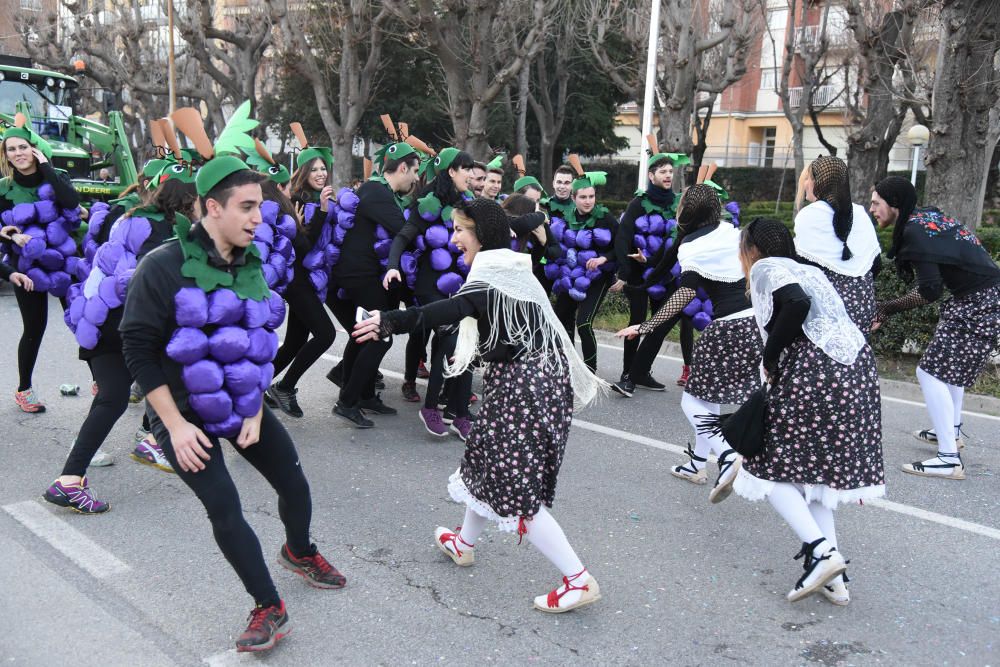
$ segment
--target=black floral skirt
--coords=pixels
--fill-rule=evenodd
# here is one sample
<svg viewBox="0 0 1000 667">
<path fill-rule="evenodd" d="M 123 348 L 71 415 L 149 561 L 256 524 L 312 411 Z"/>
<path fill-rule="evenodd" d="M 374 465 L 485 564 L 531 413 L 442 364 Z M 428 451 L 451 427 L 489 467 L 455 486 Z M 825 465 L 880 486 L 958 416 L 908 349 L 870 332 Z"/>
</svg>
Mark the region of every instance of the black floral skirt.
<svg viewBox="0 0 1000 667">
<path fill-rule="evenodd" d="M 876 305 L 874 286 L 874 278 L 871 272 L 859 277 L 847 276 L 821 267 L 824 273 L 843 301 L 848 314 L 851 319 L 867 337 L 875 317 Z"/>
<path fill-rule="evenodd" d="M 962 297 L 948 300 L 940 307 L 940 317 L 934 336 L 919 363 L 919 368 L 948 385 L 966 387 L 972 386 L 1000 341 L 1000 286 L 993 286 Z"/>
<path fill-rule="evenodd" d="M 763 349 L 763 343 L 753 315 L 736 319 L 713 321 L 702 333 L 694 345 L 691 372 L 684 392 L 706 402 L 721 404 L 742 404 L 760 385 L 760 366 Z"/>
<path fill-rule="evenodd" d="M 466 504 L 483 517 L 496 521 L 502 530 L 516 532 L 521 517 L 530 518 L 536 514 L 541 504 L 552 507 L 556 485 L 572 420 L 573 394 L 567 364 L 564 360 L 564 371 L 557 375 L 547 373 L 538 363 L 496 362 L 489 364 L 484 374 L 484 394 L 481 407 L 466 444 L 466 450 L 460 469 L 449 478 L 449 492 L 453 499 Z"/>
<path fill-rule="evenodd" d="M 745 459 L 734 490 L 751 500 L 766 497 L 775 482 L 788 482 L 803 485 L 808 499 L 821 501 L 827 506 L 884 495 L 884 475 L 879 381 L 873 351 L 866 344 L 852 365 L 846 366 L 829 357 L 805 336 L 801 336 L 786 349 L 779 364 L 779 379 L 768 394 L 763 451 L 757 456 Z"/>
</svg>

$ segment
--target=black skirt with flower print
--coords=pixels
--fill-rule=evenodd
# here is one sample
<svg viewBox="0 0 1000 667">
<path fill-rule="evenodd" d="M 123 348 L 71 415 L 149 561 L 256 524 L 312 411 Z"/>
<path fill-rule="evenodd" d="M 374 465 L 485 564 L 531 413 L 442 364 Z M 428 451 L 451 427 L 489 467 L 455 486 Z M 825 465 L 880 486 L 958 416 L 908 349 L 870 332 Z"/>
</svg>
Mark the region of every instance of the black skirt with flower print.
<svg viewBox="0 0 1000 667">
<path fill-rule="evenodd" d="M 743 404 L 760 385 L 760 367 L 763 350 L 763 343 L 754 316 L 714 321 L 702 332 L 694 347 L 691 373 L 685 388 L 685 392 L 706 402 L 721 404 Z"/>
<path fill-rule="evenodd" d="M 804 336 L 800 336 L 787 348 L 780 361 L 778 380 L 768 394 L 765 421 L 764 448 L 759 455 L 744 460 L 743 467 L 748 473 L 763 480 L 825 486 L 835 490 L 850 490 L 884 485 L 880 394 L 878 376 L 873 352 L 867 345 L 860 351 L 854 363 L 848 366 L 835 361 Z"/>
<path fill-rule="evenodd" d="M 940 308 L 940 318 L 933 337 L 919 363 L 919 368 L 945 383 L 954 386 L 969 387 L 973 385 L 1000 341 L 1000 286 L 992 286 L 964 296 L 946 301 Z"/>
<path fill-rule="evenodd" d="M 551 508 L 572 420 L 573 396 L 567 363 L 564 359 L 563 372 L 556 374 L 547 373 L 539 363 L 491 362 L 484 373 L 484 394 L 481 408 L 466 444 L 466 450 L 459 472 L 462 484 L 450 484 L 453 498 L 468 504 L 481 515 L 500 521 L 506 530 L 511 519 L 529 518 L 535 515 L 542 503 Z"/>
<path fill-rule="evenodd" d="M 864 275 L 856 277 L 849 276 L 835 272 L 824 267 L 820 267 L 842 300 L 850 318 L 867 337 L 876 314 L 876 303 L 874 287 L 874 276 L 870 271 Z"/>
</svg>

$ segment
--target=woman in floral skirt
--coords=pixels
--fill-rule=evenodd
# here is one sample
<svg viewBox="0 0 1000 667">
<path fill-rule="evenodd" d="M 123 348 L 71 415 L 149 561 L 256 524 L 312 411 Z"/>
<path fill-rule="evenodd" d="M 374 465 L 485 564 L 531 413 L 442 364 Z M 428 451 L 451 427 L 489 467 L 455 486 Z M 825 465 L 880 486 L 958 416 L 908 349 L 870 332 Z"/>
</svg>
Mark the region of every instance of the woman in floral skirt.
<svg viewBox="0 0 1000 667">
<path fill-rule="evenodd" d="M 495 521 L 502 531 L 523 535 L 563 573 L 563 584 L 533 600 L 536 610 L 560 614 L 600 599 L 598 583 L 582 564 L 548 507 L 552 507 L 555 489 L 572 418 L 574 394 L 585 405 L 605 386 L 585 365 L 556 316 L 540 283 L 533 278 L 530 256 L 510 250 L 511 228 L 501 207 L 491 200 L 478 199 L 457 204 L 453 214 L 454 230 L 452 238 L 470 269 L 466 282 L 454 296 L 424 306 L 378 313 L 354 327 L 358 342 L 460 322 L 454 361 L 445 368 L 450 377 L 463 373 L 477 356 L 488 365 L 484 375 L 485 393 L 479 415 L 466 442 L 466 452 L 460 468 L 448 479 L 451 498 L 466 505 L 463 525 L 453 531 L 440 526 L 435 533 L 435 545 L 461 567 L 474 564 L 477 539 L 489 520 Z"/>
</svg>

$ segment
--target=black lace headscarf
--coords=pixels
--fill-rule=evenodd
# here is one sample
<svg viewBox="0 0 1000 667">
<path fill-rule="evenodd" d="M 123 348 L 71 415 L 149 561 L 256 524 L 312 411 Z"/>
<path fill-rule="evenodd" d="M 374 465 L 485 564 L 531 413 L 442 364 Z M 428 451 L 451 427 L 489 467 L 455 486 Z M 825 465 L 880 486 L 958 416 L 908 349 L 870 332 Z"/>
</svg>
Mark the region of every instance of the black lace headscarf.
<svg viewBox="0 0 1000 667">
<path fill-rule="evenodd" d="M 753 248 L 757 249 L 762 257 L 780 257 L 793 259 L 799 261 L 792 235 L 789 229 L 781 222 L 773 218 L 757 217 L 748 224 L 742 232 L 740 245 L 742 254 Z"/>
<path fill-rule="evenodd" d="M 458 204 L 455 208 L 473 221 L 474 225 L 474 232 L 481 245 L 481 250 L 509 249 L 511 245 L 511 232 L 510 219 L 499 204 L 489 199 L 478 198 Z"/>
<path fill-rule="evenodd" d="M 849 176 L 846 163 L 837 157 L 829 156 L 821 156 L 810 165 L 810 172 L 814 182 L 813 191 L 816 198 L 829 204 L 834 211 L 833 226 L 835 234 L 843 244 L 842 259 L 846 261 L 854 255 L 846 243 L 852 228 L 853 216 L 853 203 L 851 197 Z"/>
<path fill-rule="evenodd" d="M 646 279 L 644 286 L 655 284 L 660 278 L 673 268 L 677 261 L 679 248 L 685 236 L 699 229 L 710 226 L 716 226 L 721 222 L 722 205 L 717 193 L 709 185 L 697 184 L 689 187 L 685 190 L 678 205 L 676 219 L 678 224 L 676 240 L 670 249 L 663 253 L 659 262 L 652 273 Z"/>
<path fill-rule="evenodd" d="M 898 176 L 891 176 L 882 180 L 875 186 L 875 190 L 879 195 L 889 206 L 897 209 L 899 213 L 893 230 L 892 243 L 887 256 L 891 259 L 895 259 L 897 267 L 902 269 L 900 260 L 897 256 L 901 247 L 904 228 L 917 203 L 917 194 L 913 185 L 905 178 Z"/>
</svg>

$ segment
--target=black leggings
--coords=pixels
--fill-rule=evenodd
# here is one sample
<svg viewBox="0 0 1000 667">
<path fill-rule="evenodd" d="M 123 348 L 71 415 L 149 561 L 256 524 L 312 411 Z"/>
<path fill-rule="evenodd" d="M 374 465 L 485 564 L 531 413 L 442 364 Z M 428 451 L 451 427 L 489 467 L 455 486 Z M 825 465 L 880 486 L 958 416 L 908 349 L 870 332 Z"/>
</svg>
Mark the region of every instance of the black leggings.
<svg viewBox="0 0 1000 667">
<path fill-rule="evenodd" d="M 31 387 L 33 372 L 47 324 L 49 303 L 49 296 L 47 292 L 28 292 L 16 285 L 13 288 L 20 313 L 23 327 L 18 349 L 19 391 L 23 391 Z M 64 310 L 67 304 L 61 297 L 60 301 Z"/>
<path fill-rule="evenodd" d="M 429 333 L 423 329 L 419 329 L 410 333 L 406 344 L 405 351 L 404 381 L 411 383 L 415 382 L 417 378 L 417 373 L 420 362 L 426 358 L 426 349 L 429 337 Z"/>
<path fill-rule="evenodd" d="M 680 342 L 684 364 L 689 366 L 691 362 L 693 343 L 693 326 L 689 318 L 681 313 L 657 327 L 649 334 L 641 338 L 625 339 L 623 349 L 623 374 L 629 374 L 632 379 L 645 377 L 649 374 L 654 360 L 665 338 L 673 327 L 680 322 Z M 629 325 L 640 324 L 647 319 L 647 299 L 650 313 L 656 313 L 666 300 L 649 300 L 647 294 L 626 291 L 630 310 Z"/>
<path fill-rule="evenodd" d="M 592 282 L 583 301 L 577 302 L 567 293 L 558 294 L 554 308 L 556 314 L 572 340 L 574 340 L 574 330 L 579 331 L 584 361 L 591 371 L 596 371 L 597 355 L 597 343 L 592 324 L 599 308 L 609 287 L 609 280 L 605 274 Z"/>
<path fill-rule="evenodd" d="M 469 413 L 469 401 L 472 391 L 472 371 L 468 370 L 459 376 L 449 379 L 445 383 L 444 372 L 444 365 L 454 354 L 458 338 L 457 332 L 441 335 L 435 330 L 431 349 L 430 370 L 424 404 L 425 409 L 436 409 L 443 387 L 446 392 L 447 411 L 454 413 L 458 417 L 467 417 Z"/>
<path fill-rule="evenodd" d="M 350 337 L 345 347 L 343 361 L 344 382 L 339 396 L 340 404 L 350 408 L 363 399 L 375 398 L 375 383 L 379 365 L 391 346 L 391 341 L 376 340 L 358 344 Z M 353 281 L 342 285 L 348 296 L 348 301 L 352 307 L 360 306 L 370 311 L 375 310 L 383 311 L 390 308 L 390 297 L 377 278 Z"/>
<path fill-rule="evenodd" d="M 304 373 L 328 350 L 335 340 L 336 332 L 334 325 L 311 285 L 300 285 L 292 284 L 286 292 L 285 296 L 289 312 L 285 339 L 274 360 L 274 372 L 276 376 L 287 367 L 287 371 L 278 383 L 279 388 L 288 390 L 294 389 Z"/>
<path fill-rule="evenodd" d="M 88 360 L 92 375 L 98 386 L 98 393 L 93 399 L 89 410 L 62 470 L 62 475 L 84 476 L 92 458 L 104 442 L 118 420 L 127 410 L 132 379 L 121 353 L 106 353 Z"/>
<path fill-rule="evenodd" d="M 222 448 L 218 438 L 209 435 L 213 447 L 207 450 L 211 458 L 205 462 L 205 469 L 194 473 L 184 471 L 177 461 L 167 429 L 154 413 L 151 418 L 155 438 L 178 475 L 194 492 L 205 508 L 218 546 L 257 604 L 265 606 L 279 603 L 279 597 L 265 561 L 259 540 L 244 516 L 238 491 L 225 465 Z M 243 450 L 232 441 L 234 449 L 260 473 L 278 494 L 278 512 L 285 529 L 287 544 L 293 555 L 308 555 L 311 550 L 309 534 L 312 508 L 310 490 L 293 443 L 284 427 L 268 408 L 264 406 L 259 441 Z"/>
</svg>

